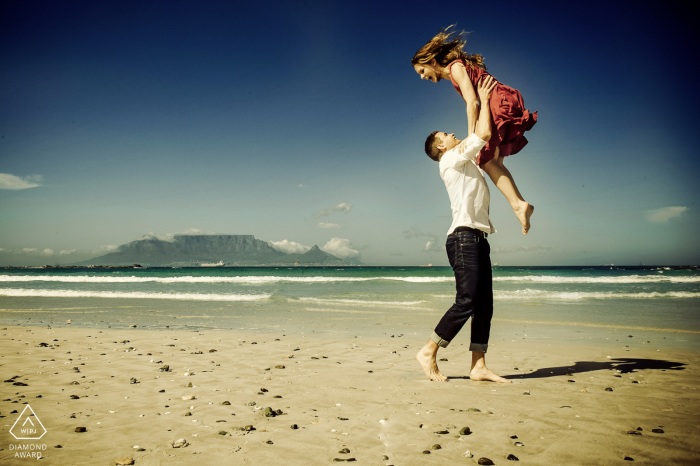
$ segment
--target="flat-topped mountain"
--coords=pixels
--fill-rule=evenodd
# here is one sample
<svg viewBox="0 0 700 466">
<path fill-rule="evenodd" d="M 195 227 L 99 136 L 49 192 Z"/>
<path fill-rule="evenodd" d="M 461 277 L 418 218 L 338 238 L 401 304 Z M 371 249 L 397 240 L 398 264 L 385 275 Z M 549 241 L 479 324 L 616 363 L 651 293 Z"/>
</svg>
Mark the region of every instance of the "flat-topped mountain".
<svg viewBox="0 0 700 466">
<path fill-rule="evenodd" d="M 267 242 L 255 239 L 253 235 L 176 235 L 170 240 L 163 240 L 153 237 L 137 240 L 121 246 L 114 252 L 80 262 L 74 265 L 128 265 L 136 263 L 146 266 L 178 266 L 182 267 L 193 266 L 230 266 L 321 265 L 334 266 L 363 265 L 358 259 L 343 260 L 322 251 L 316 245 L 305 254 L 286 254 L 271 247 Z"/>
</svg>

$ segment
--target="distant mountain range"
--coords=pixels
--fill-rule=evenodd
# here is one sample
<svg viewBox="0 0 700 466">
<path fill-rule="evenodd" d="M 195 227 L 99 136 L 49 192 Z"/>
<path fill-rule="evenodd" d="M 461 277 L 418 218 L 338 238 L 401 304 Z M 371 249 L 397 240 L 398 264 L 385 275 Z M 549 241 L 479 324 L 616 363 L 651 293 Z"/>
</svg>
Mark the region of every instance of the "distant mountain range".
<svg viewBox="0 0 700 466">
<path fill-rule="evenodd" d="M 196 267 L 204 265 L 220 264 L 226 266 L 335 266 L 364 265 L 357 259 L 342 259 L 322 251 L 315 245 L 305 254 L 286 254 L 271 247 L 267 242 L 255 239 L 253 235 L 175 235 L 172 240 L 163 240 L 153 237 L 134 241 L 118 247 L 117 251 L 74 264 L 79 266 L 94 265 L 125 265 L 136 264 L 153 267 L 163 266 Z"/>
</svg>

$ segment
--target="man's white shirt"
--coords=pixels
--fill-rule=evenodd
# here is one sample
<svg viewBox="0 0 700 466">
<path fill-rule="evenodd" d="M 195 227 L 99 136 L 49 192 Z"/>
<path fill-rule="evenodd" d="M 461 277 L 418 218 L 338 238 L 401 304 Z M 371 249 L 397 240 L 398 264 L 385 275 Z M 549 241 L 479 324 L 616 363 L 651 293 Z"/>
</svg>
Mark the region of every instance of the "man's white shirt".
<svg viewBox="0 0 700 466">
<path fill-rule="evenodd" d="M 478 229 L 490 234 L 496 232 L 489 218 L 490 193 L 482 171 L 476 164 L 475 160 L 480 151 L 487 143 L 474 134 L 471 135 L 441 157 L 439 164 L 440 175 L 446 186 L 451 204 L 453 222 L 447 234 L 451 234 L 459 225 Z"/>
</svg>

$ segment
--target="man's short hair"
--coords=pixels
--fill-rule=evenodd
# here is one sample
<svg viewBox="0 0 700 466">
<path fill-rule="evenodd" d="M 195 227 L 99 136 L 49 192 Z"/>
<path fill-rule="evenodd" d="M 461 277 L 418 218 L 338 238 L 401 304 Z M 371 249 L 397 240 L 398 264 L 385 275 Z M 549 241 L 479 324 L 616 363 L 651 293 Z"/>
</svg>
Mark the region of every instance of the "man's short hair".
<svg viewBox="0 0 700 466">
<path fill-rule="evenodd" d="M 441 153 L 437 146 L 442 143 L 441 138 L 437 137 L 438 131 L 434 131 L 428 136 L 425 142 L 425 151 L 428 157 L 435 161 L 439 161 L 439 156 Z"/>
</svg>

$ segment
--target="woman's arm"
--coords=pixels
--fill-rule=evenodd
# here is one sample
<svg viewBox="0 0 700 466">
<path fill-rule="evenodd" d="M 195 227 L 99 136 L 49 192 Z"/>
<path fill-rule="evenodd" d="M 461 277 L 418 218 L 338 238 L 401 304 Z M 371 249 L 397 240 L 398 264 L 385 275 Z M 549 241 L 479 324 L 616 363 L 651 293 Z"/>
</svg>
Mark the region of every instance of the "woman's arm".
<svg viewBox="0 0 700 466">
<path fill-rule="evenodd" d="M 479 96 L 482 102 L 487 102 L 481 108 L 477 124 L 475 130 L 475 134 L 484 141 L 489 141 L 491 137 L 491 122 L 490 107 L 488 103 L 492 92 L 498 83 L 492 76 L 488 75 L 481 78 L 478 85 L 478 90 Z"/>
<path fill-rule="evenodd" d="M 454 63 L 451 69 L 452 77 L 459 87 L 463 98 L 466 104 L 466 109 L 468 120 L 468 135 L 471 135 L 475 131 L 479 110 L 479 102 L 474 87 L 468 75 L 465 67 L 460 63 Z"/>
</svg>

